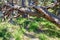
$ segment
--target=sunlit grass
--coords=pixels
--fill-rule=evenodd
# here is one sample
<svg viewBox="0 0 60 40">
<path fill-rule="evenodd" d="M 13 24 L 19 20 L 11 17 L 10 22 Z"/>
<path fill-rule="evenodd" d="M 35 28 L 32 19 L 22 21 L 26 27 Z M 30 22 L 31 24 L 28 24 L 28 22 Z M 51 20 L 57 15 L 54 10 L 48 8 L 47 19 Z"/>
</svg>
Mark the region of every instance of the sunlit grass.
<svg viewBox="0 0 60 40">
<path fill-rule="evenodd" d="M 59 30 L 57 26 L 56 28 L 56 25 L 43 18 L 36 18 L 35 16 L 34 20 L 32 17 L 33 20 L 24 18 L 18 18 L 13 21 L 15 21 L 17 25 L 11 24 L 10 22 L 4 21 L 6 22 L 1 22 L 0 25 L 0 34 L 3 34 L 1 35 L 0 35 L 2 38 L 0 39 L 4 39 L 5 37 L 6 40 L 10 40 L 8 39 L 12 38 L 16 40 L 23 40 L 24 33 L 28 31 L 29 32 L 34 32 L 38 30 L 39 28 L 44 32 L 42 33 L 43 32 L 39 33 L 35 33 L 36 35 L 34 36 L 39 36 L 37 37 L 41 40 L 50 40 L 51 36 L 53 38 L 60 38 L 60 30 Z M 28 30 L 25 29 L 26 25 L 28 28 Z M 18 24 L 19 24 L 19 25 L 18 26 Z M 41 28 L 41 26 L 42 26 L 42 27 Z M 3 30 L 3 31 L 2 32 L 2 30 Z M 4 30 L 5 30 L 5 31 L 4 32 Z M 45 31 L 45 30 L 46 30 L 47 31 Z M 43 30 L 44 30 L 44 31 L 43 31 Z"/>
</svg>

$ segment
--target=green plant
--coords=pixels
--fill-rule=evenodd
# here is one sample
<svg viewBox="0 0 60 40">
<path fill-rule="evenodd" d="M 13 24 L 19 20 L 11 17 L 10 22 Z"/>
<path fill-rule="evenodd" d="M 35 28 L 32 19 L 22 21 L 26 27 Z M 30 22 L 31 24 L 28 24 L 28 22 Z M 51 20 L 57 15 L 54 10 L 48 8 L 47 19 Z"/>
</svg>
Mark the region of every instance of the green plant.
<svg viewBox="0 0 60 40">
<path fill-rule="evenodd" d="M 30 31 L 34 31 L 37 30 L 39 25 L 38 22 L 34 21 L 29 24 L 29 29 Z"/>
<path fill-rule="evenodd" d="M 22 40 L 23 36 L 23 29 L 22 29 L 18 26 L 10 24 L 11 23 L 4 22 L 2 23 L 0 23 L 0 38 L 1 36 L 3 40 L 9 40 L 13 39 L 18 40 Z M 3 24 L 4 24 L 4 25 L 3 26 Z"/>
<path fill-rule="evenodd" d="M 47 36 L 45 34 L 41 33 L 40 32 L 39 39 L 42 40 L 49 40 Z"/>
</svg>

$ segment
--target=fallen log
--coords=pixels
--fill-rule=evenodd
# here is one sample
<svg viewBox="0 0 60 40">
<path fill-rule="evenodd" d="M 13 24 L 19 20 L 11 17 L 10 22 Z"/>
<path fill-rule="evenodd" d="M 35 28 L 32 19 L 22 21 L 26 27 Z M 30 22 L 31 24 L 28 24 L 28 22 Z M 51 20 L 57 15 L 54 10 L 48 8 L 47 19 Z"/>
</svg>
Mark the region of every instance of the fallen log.
<svg viewBox="0 0 60 40">
<path fill-rule="evenodd" d="M 4 15 L 10 15 L 11 13 L 9 12 L 12 12 L 14 10 L 18 11 L 18 14 L 20 14 L 16 16 L 18 17 L 20 15 L 28 14 L 30 16 L 35 16 L 40 17 L 40 15 L 42 15 L 37 12 L 33 10 L 34 11 L 31 11 L 27 8 L 28 9 L 24 8 L 19 8 L 21 9 L 15 8 L 11 8 L 7 9 L 7 12 L 4 12 Z"/>
<path fill-rule="evenodd" d="M 59 18 L 53 14 L 49 12 L 48 10 L 45 8 L 44 7 L 37 7 L 37 6 L 33 7 L 36 11 L 28 11 L 29 10 L 24 8 L 24 9 L 23 8 L 18 9 L 18 8 L 12 7 L 11 8 L 7 10 L 7 14 L 10 14 L 9 12 L 14 10 L 18 10 L 20 15 L 24 15 L 24 14 L 27 14 L 31 16 L 37 16 L 37 17 L 40 17 L 40 15 L 43 15 L 42 17 L 46 18 L 48 20 L 56 24 L 57 26 L 60 27 L 60 18 Z M 38 12 L 37 12 L 38 11 Z"/>
<path fill-rule="evenodd" d="M 42 7 L 36 7 L 38 6 L 34 7 L 39 13 L 45 15 L 41 17 L 43 17 L 50 21 L 54 23 L 59 27 L 60 27 L 60 18 L 59 18 L 55 15 L 51 13 L 46 9 Z"/>
</svg>

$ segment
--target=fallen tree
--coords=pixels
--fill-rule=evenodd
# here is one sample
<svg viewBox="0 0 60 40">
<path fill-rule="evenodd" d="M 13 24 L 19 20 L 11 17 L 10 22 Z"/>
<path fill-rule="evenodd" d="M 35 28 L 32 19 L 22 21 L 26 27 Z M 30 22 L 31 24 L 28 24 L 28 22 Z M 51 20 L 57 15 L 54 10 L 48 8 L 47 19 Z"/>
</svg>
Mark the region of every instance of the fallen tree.
<svg viewBox="0 0 60 40">
<path fill-rule="evenodd" d="M 56 24 L 57 26 L 60 27 L 60 18 L 57 17 L 58 17 L 51 13 L 45 8 L 44 7 L 38 7 L 38 6 L 35 6 L 33 7 L 36 11 L 30 11 L 28 10 L 29 8 L 26 7 L 26 8 L 23 7 L 17 8 L 18 6 L 15 7 L 15 6 L 12 7 L 11 5 L 9 9 L 7 9 L 7 12 L 5 12 L 6 14 L 3 15 L 8 15 L 7 18 L 11 13 L 10 12 L 14 10 L 18 10 L 18 13 L 20 14 L 17 16 L 18 17 L 19 15 L 24 15 L 24 14 L 27 14 L 31 16 L 37 16 L 37 17 L 40 17 L 40 15 L 42 15 L 42 17 L 46 18 L 48 20 Z M 9 5 L 8 6 L 9 6 Z M 27 8 L 27 9 L 26 8 Z"/>
<path fill-rule="evenodd" d="M 40 14 L 43 14 L 42 18 L 43 17 L 50 21 L 54 23 L 59 27 L 60 27 L 60 18 L 59 18 L 53 14 L 51 13 L 46 9 L 42 7 L 34 7 Z"/>
</svg>

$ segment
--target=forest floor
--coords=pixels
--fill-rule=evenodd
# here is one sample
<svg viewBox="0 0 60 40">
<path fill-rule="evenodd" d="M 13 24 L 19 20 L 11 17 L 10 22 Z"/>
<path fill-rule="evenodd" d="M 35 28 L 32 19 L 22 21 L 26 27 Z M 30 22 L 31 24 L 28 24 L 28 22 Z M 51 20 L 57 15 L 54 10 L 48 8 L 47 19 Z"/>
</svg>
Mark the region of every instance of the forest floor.
<svg viewBox="0 0 60 40">
<path fill-rule="evenodd" d="M 18 18 L 17 20 L 15 20 L 15 22 L 14 21 L 10 21 L 10 22 L 6 21 L 5 22 L 1 22 L 1 20 L 0 20 L 0 40 L 3 40 L 5 36 L 6 40 L 10 40 L 11 37 L 10 37 L 12 35 L 13 36 L 13 39 L 12 40 L 16 39 L 15 40 L 60 40 L 60 28 L 56 27 L 55 25 L 53 26 L 53 24 L 47 21 L 43 21 L 43 20 L 41 21 L 41 17 L 39 21 L 40 21 L 40 23 L 39 22 L 36 22 L 36 24 L 35 24 L 35 22 L 31 21 L 29 25 L 25 26 L 26 24 L 25 22 L 27 22 L 28 23 L 29 21 L 26 21 L 26 19 L 25 18 L 22 18 L 20 19 Z M 1 31 L 7 29 L 7 31 Z M 36 20 L 34 19 L 35 21 L 37 21 L 37 19 Z M 41 24 L 44 24 L 41 26 Z M 38 25 L 39 27 L 36 26 Z M 9 34 L 10 32 L 11 34 Z M 29 28 L 29 27 L 31 27 Z M 18 20 L 18 21 L 17 21 Z M 37 25 L 36 25 L 37 24 Z M 38 25 L 39 24 L 39 25 Z M 5 34 L 4 34 L 5 33 Z M 2 34 L 2 35 L 1 35 Z"/>
</svg>

